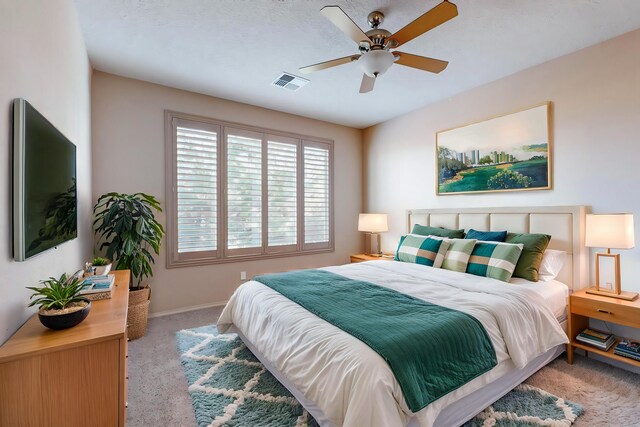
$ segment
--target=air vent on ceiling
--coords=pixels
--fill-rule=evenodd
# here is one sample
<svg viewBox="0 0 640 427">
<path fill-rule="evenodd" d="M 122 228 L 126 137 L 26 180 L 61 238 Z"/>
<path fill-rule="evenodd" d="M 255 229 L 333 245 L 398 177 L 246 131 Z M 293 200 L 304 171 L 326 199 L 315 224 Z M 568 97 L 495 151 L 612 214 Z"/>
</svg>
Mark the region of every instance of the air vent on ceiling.
<svg viewBox="0 0 640 427">
<path fill-rule="evenodd" d="M 300 77 L 284 72 L 271 84 L 277 86 L 293 91 L 297 90 L 309 83 L 309 80 L 304 78 Z"/>
</svg>

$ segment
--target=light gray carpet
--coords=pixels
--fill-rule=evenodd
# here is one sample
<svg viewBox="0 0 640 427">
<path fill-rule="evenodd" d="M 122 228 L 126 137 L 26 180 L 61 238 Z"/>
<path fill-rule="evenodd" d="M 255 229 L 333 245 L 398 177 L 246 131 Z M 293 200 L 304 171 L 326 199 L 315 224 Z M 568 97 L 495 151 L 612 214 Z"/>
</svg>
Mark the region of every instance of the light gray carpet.
<svg viewBox="0 0 640 427">
<path fill-rule="evenodd" d="M 150 319 L 147 335 L 129 344 L 129 385 L 127 425 L 132 427 L 161 426 L 195 426 L 195 419 L 185 378 L 176 348 L 175 334 L 178 330 L 212 324 L 218 317 L 222 308 L 214 308 Z M 563 355 L 525 382 L 554 394 L 584 405 L 585 412 L 572 427 L 635 426 L 640 418 L 640 376 L 605 364 L 576 355 L 573 366 L 568 366 Z"/>
</svg>

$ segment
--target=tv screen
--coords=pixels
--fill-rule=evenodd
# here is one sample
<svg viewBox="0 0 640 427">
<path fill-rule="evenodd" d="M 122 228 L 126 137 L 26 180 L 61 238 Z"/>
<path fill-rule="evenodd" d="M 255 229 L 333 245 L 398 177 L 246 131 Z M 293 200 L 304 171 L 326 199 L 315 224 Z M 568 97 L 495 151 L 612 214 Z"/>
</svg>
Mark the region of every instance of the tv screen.
<svg viewBox="0 0 640 427">
<path fill-rule="evenodd" d="M 14 187 L 13 192 L 14 214 L 14 258 L 19 261 L 25 260 L 77 236 L 76 148 L 74 145 L 44 117 L 24 99 L 15 99 L 14 104 L 14 144 L 13 148 L 14 162 Z"/>
</svg>

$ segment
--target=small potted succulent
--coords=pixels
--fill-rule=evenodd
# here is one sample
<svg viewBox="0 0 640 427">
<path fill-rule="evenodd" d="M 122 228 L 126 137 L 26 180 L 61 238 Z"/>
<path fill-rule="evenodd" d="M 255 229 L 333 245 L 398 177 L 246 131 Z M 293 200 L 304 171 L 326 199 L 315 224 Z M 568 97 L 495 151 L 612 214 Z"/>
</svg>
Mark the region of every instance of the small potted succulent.
<svg viewBox="0 0 640 427">
<path fill-rule="evenodd" d="M 82 272 L 80 271 L 69 277 L 64 272 L 58 279 L 51 277 L 47 280 L 39 281 L 45 286 L 41 287 L 26 287 L 34 292 L 29 299 L 33 299 L 29 306 L 39 305 L 38 317 L 42 324 L 48 328 L 56 330 L 64 329 L 72 327 L 83 321 L 87 316 L 91 308 L 91 301 L 79 295 L 84 286 L 82 278 L 77 275 Z"/>
<path fill-rule="evenodd" d="M 92 264 L 93 270 L 95 275 L 104 275 L 108 274 L 111 269 L 112 265 L 111 261 L 109 259 L 101 257 L 97 257 L 93 259 Z"/>
</svg>

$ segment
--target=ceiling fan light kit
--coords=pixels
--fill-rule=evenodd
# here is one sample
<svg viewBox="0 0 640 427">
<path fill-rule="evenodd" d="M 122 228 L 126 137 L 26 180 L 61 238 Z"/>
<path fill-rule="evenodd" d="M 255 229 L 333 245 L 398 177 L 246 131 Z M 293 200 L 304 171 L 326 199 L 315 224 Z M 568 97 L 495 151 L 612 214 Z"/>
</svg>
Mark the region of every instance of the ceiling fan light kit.
<svg viewBox="0 0 640 427">
<path fill-rule="evenodd" d="M 374 78 L 386 72 L 391 66 L 395 62 L 396 58 L 393 54 L 387 50 L 370 50 L 359 57 L 358 62 L 363 72 L 367 75 Z"/>
<path fill-rule="evenodd" d="M 372 29 L 364 33 L 339 6 L 325 6 L 320 12 L 357 44 L 360 54 L 336 59 L 300 68 L 300 73 L 308 73 L 357 61 L 364 73 L 359 93 L 365 93 L 373 90 L 375 79 L 386 72 L 395 61 L 401 65 L 435 73 L 443 71 L 447 66 L 449 62 L 440 60 L 391 50 L 396 48 L 453 18 L 458 15 L 456 5 L 445 0 L 394 34 L 382 28 L 377 28 L 384 22 L 384 13 L 377 11 L 371 12 L 367 18 L 369 24 Z"/>
</svg>

